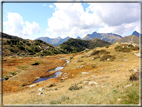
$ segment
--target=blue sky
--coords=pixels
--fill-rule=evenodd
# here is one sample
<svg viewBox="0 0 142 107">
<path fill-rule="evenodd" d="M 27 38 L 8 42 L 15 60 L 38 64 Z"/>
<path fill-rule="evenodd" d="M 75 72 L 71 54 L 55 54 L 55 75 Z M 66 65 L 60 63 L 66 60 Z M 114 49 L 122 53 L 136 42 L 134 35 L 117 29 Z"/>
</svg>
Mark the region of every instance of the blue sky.
<svg viewBox="0 0 142 107">
<path fill-rule="evenodd" d="M 139 27 L 140 21 L 140 4 L 138 3 L 85 3 L 3 3 L 3 32 L 9 34 L 21 37 L 25 39 L 31 39 L 33 40 L 39 37 L 46 37 L 55 38 L 60 36 L 60 37 L 64 38 L 68 36 L 71 37 L 75 38 L 78 36 L 83 37 L 96 31 L 100 33 L 115 33 L 124 36 L 129 35 L 135 30 L 139 32 L 140 26 Z"/>
</svg>

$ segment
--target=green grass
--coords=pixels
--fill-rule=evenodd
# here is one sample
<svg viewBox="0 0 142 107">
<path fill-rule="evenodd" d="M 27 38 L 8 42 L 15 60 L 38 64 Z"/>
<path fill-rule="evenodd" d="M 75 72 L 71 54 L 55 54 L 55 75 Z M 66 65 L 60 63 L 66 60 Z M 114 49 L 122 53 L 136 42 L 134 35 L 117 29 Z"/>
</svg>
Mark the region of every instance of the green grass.
<svg viewBox="0 0 142 107">
<path fill-rule="evenodd" d="M 28 68 L 28 66 L 18 66 L 18 69 L 24 69 Z"/>
</svg>

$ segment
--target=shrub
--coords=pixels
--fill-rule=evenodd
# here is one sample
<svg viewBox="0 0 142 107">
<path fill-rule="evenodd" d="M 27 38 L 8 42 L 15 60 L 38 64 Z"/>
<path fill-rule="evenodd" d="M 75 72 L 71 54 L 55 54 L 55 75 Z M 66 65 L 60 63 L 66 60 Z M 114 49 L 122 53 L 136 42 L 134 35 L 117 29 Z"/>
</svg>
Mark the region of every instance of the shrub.
<svg viewBox="0 0 142 107">
<path fill-rule="evenodd" d="M 133 47 L 130 49 L 135 50 L 139 50 L 139 47 Z"/>
<path fill-rule="evenodd" d="M 14 76 L 15 74 L 16 76 L 16 71 L 14 71 L 10 73 Z"/>
<path fill-rule="evenodd" d="M 70 57 L 70 60 L 74 58 L 72 57 L 74 56 Z"/>
<path fill-rule="evenodd" d="M 25 50 L 25 49 L 22 45 L 18 45 L 18 48 L 21 50 Z"/>
<path fill-rule="evenodd" d="M 26 45 L 31 46 L 31 43 L 27 42 Z"/>
<path fill-rule="evenodd" d="M 130 45 L 126 45 L 129 47 L 135 47 L 131 44 L 128 44 Z"/>
<path fill-rule="evenodd" d="M 20 55 L 19 51 L 18 53 L 17 51 L 17 55 Z"/>
<path fill-rule="evenodd" d="M 114 61 L 115 57 L 116 56 L 109 55 L 105 55 L 101 57 L 100 60 L 101 61 L 106 61 L 107 59 L 111 59 L 108 61 Z"/>
<path fill-rule="evenodd" d="M 131 50 L 131 49 L 124 46 L 116 46 L 115 49 L 116 51 L 121 52 L 130 52 Z"/>
<path fill-rule="evenodd" d="M 42 62 L 33 62 L 32 65 L 38 65 Z"/>
<path fill-rule="evenodd" d="M 130 78 L 131 81 L 139 80 L 139 73 L 138 72 L 136 73 L 131 75 Z"/>
<path fill-rule="evenodd" d="M 109 48 L 109 45 L 106 45 L 108 46 L 104 46 L 107 48 Z"/>
<path fill-rule="evenodd" d="M 69 87 L 68 89 L 71 90 L 77 90 L 82 89 L 82 85 L 81 87 L 78 87 L 75 83 L 75 85 Z"/>
<path fill-rule="evenodd" d="M 47 51 L 43 51 L 43 55 L 51 55 L 51 52 Z"/>
<path fill-rule="evenodd" d="M 79 60 L 76 62 L 83 62 L 83 60 Z"/>
<path fill-rule="evenodd" d="M 93 60 L 100 58 L 100 56 L 98 55 L 92 58 L 95 59 Z"/>
<path fill-rule="evenodd" d="M 101 51 L 95 50 L 89 55 L 98 55 L 100 52 Z"/>
<path fill-rule="evenodd" d="M 96 66 L 92 65 L 92 68 L 96 68 Z"/>
<path fill-rule="evenodd" d="M 107 52 L 107 51 L 102 49 L 101 51 L 100 49 L 100 54 L 109 54 L 111 52 Z"/>
<path fill-rule="evenodd" d="M 14 51 L 11 47 L 10 50 L 11 52 L 15 52 Z"/>
</svg>

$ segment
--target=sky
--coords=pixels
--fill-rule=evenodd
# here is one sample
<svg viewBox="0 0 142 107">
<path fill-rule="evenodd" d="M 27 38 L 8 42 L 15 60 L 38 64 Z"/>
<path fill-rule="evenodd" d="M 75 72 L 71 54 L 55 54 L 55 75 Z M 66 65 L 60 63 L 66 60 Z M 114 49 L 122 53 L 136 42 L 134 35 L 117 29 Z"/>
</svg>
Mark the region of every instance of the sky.
<svg viewBox="0 0 142 107">
<path fill-rule="evenodd" d="M 3 3 L 3 32 L 12 35 L 24 38 L 25 39 L 29 39 L 33 40 L 39 37 L 46 37 L 55 38 L 59 37 L 64 38 L 68 36 L 74 38 L 78 37 L 79 36 L 82 38 L 88 34 L 92 34 L 93 32 L 104 33 L 113 33 L 118 34 L 124 37 L 132 34 L 132 32 L 136 30 L 136 31 L 140 32 L 140 4 L 138 3 Z"/>
</svg>

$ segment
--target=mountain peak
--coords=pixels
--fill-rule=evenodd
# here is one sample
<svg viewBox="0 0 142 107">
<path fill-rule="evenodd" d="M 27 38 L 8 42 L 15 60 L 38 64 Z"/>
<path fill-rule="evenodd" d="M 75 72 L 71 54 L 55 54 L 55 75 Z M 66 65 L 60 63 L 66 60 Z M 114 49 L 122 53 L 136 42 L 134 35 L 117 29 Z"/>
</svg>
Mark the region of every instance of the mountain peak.
<svg viewBox="0 0 142 107">
<path fill-rule="evenodd" d="M 134 35 L 139 36 L 140 34 L 136 31 L 135 31 L 131 34 Z"/>
<path fill-rule="evenodd" d="M 75 39 L 81 39 L 79 36 Z"/>
</svg>

